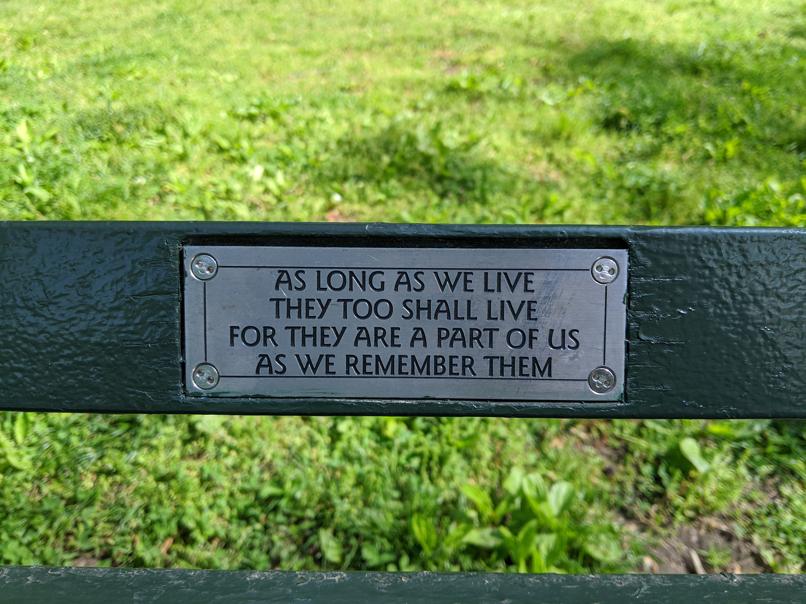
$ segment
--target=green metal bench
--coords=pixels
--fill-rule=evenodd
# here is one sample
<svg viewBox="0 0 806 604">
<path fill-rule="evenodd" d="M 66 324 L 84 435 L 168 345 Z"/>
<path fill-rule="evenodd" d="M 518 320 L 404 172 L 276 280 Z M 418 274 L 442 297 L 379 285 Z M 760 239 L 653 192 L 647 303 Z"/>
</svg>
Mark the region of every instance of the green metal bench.
<svg viewBox="0 0 806 604">
<path fill-rule="evenodd" d="M 45 223 L 0 223 L 0 257 L 4 272 L 0 289 L 0 409 L 74 412 L 311 415 L 401 415 L 622 418 L 806 418 L 806 230 L 618 227 L 464 226 L 361 224 L 163 223 Z M 217 270 L 277 270 L 264 264 L 205 263 L 205 250 L 264 256 L 279 246 L 302 259 L 315 256 L 319 248 L 348 250 L 343 255 L 356 268 L 363 255 L 369 267 L 400 250 L 428 250 L 409 257 L 437 267 L 440 257 L 458 259 L 464 272 L 481 271 L 496 258 L 587 258 L 597 250 L 611 250 L 626 295 L 608 298 L 606 287 L 608 264 L 574 265 L 552 282 L 560 298 L 576 286 L 603 293 L 603 335 L 594 326 L 584 328 L 604 340 L 578 353 L 558 352 L 554 376 L 544 362 L 519 368 L 504 363 L 501 376 L 479 375 L 482 355 L 470 350 L 464 377 L 482 378 L 478 391 L 460 385 L 458 372 L 447 382 L 457 396 L 433 395 L 445 387 L 424 385 L 410 375 L 403 376 L 423 392 L 407 397 L 399 366 L 386 396 L 378 378 L 363 376 L 352 356 L 343 380 L 318 380 L 301 368 L 300 380 L 265 380 L 277 367 L 251 349 L 272 346 L 273 331 L 251 331 L 252 325 L 211 325 L 208 313 L 227 313 L 226 288 L 247 287 L 253 277 L 226 271 L 207 281 Z M 356 601 L 360 600 L 465 602 L 572 601 L 805 601 L 804 576 L 587 576 L 397 573 L 315 573 L 19 568 L 0 569 L 0 602 L 79 601 Z M 564 376 L 592 351 L 605 355 L 601 365 L 614 364 L 616 369 Z M 254 373 L 240 375 L 225 366 L 259 359 Z M 528 383 L 528 387 L 511 383 L 516 371 Z M 495 396 L 494 378 L 509 395 Z M 512 271 L 509 289 L 523 286 Z M 530 392 L 558 392 L 556 400 Z M 584 321 L 590 311 L 573 309 Z M 611 328 L 623 321 L 624 335 Z M 220 358 L 229 345 L 234 357 Z M 598 300 L 584 307 L 600 311 Z"/>
</svg>

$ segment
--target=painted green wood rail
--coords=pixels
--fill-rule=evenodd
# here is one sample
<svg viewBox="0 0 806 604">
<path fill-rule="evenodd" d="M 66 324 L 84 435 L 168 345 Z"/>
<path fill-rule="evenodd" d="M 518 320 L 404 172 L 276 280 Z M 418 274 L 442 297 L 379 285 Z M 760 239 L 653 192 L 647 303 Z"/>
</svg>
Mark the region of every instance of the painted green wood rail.
<svg viewBox="0 0 806 604">
<path fill-rule="evenodd" d="M 0 409 L 118 413 L 204 413 L 330 415 L 478 415 L 523 417 L 748 418 L 806 418 L 806 230 L 618 227 L 462 226 L 363 224 L 161 223 L 42 223 L 0 223 Z M 183 382 L 181 249 L 186 245 L 254 245 L 497 248 L 623 248 L 629 255 L 625 392 L 615 402 L 509 402 L 478 400 L 223 398 L 186 395 Z M 237 572 L 53 568 L 0 568 L 0 602 L 348 602 L 363 601 L 406 602 L 801 602 L 806 599 L 805 576 L 562 576 L 550 575 Z"/>
<path fill-rule="evenodd" d="M 0 263 L 2 267 L 0 322 L 1 409 L 64 411 L 331 415 L 490 415 L 522 417 L 806 418 L 806 229 L 764 229 L 448 226 L 365 224 L 155 223 L 0 223 Z M 622 400 L 609 403 L 543 403 L 458 400 L 208 398 L 183 394 L 180 253 L 184 244 L 251 244 L 280 245 L 560 248 L 625 248 L 629 253 L 626 390 Z"/>
</svg>

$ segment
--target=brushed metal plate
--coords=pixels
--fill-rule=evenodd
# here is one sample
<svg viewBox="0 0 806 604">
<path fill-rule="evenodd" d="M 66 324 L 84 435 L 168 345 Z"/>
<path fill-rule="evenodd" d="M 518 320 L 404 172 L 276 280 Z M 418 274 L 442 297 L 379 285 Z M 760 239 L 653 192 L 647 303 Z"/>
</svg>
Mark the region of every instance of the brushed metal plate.
<svg viewBox="0 0 806 604">
<path fill-rule="evenodd" d="M 298 247 L 276 246 L 187 246 L 183 249 L 185 388 L 189 396 L 382 399 L 436 399 L 546 401 L 613 401 L 623 396 L 626 322 L 627 251 L 622 249 L 533 249 Z"/>
</svg>

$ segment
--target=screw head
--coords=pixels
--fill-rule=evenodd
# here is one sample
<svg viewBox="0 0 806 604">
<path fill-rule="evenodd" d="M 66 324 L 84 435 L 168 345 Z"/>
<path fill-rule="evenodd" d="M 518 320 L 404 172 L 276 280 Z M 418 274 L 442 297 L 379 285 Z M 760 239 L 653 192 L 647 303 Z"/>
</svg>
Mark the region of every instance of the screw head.
<svg viewBox="0 0 806 604">
<path fill-rule="evenodd" d="M 207 280 L 211 279 L 217 274 L 218 264 L 214 257 L 206 253 L 202 253 L 195 256 L 192 260 L 190 266 L 193 276 L 200 280 Z"/>
<path fill-rule="evenodd" d="M 215 387 L 219 382 L 220 375 L 216 367 L 208 363 L 201 363 L 195 367 L 192 374 L 192 378 L 194 385 L 203 390 L 209 390 Z"/>
<path fill-rule="evenodd" d="M 595 368 L 591 371 L 588 377 L 588 385 L 593 392 L 599 394 L 603 394 L 612 390 L 616 384 L 616 378 L 615 374 L 610 368 L 603 366 Z"/>
<path fill-rule="evenodd" d="M 619 273 L 619 269 L 618 265 L 614 259 L 609 257 L 601 257 L 594 262 L 591 268 L 591 273 L 594 280 L 601 284 L 608 284 L 614 281 L 617 277 Z"/>
</svg>

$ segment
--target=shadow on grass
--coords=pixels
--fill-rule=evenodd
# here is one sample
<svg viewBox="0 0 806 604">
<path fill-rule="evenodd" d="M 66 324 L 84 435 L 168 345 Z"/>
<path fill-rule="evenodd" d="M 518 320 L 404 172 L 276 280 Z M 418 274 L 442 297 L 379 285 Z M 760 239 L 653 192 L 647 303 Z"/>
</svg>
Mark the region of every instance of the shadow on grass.
<svg viewBox="0 0 806 604">
<path fill-rule="evenodd" d="M 707 42 L 695 47 L 685 47 L 634 40 L 612 40 L 600 39 L 579 50 L 569 53 L 566 66 L 574 75 L 591 77 L 600 87 L 597 122 L 605 129 L 618 132 L 648 132 L 668 137 L 697 135 L 718 140 L 737 138 L 752 145 L 766 145 L 797 154 L 804 150 L 806 139 L 806 121 L 799 108 L 805 91 L 803 71 L 794 48 L 760 41 L 758 45 L 728 42 Z"/>
<path fill-rule="evenodd" d="M 610 135 L 612 149 L 616 152 L 610 161 L 601 161 L 589 176 L 591 188 L 608 206 L 620 208 L 618 218 L 634 222 L 670 223 L 706 221 L 712 198 L 736 198 L 770 178 L 785 182 L 798 181 L 802 154 L 806 148 L 806 117 L 800 108 L 806 92 L 804 73 L 795 48 L 784 44 L 710 41 L 697 46 L 680 46 L 627 39 L 620 40 L 598 39 L 581 48 L 566 48 L 562 53 L 563 68 L 574 81 L 584 76 L 592 80 L 592 101 L 588 106 L 593 124 Z"/>
<path fill-rule="evenodd" d="M 529 191 L 534 185 L 527 176 L 520 173 L 513 167 L 502 165 L 485 154 L 479 137 L 465 134 L 448 126 L 442 121 L 418 115 L 402 119 L 397 119 L 358 135 L 350 135 L 339 140 L 329 160 L 320 167 L 314 178 L 322 184 L 340 183 L 365 184 L 380 188 L 403 188 L 415 191 L 429 191 L 441 198 L 483 203 L 501 195 L 518 195 Z"/>
<path fill-rule="evenodd" d="M 129 105 L 118 107 L 106 107 L 87 109 L 73 112 L 70 116 L 70 121 L 81 137 L 86 140 L 120 144 L 129 139 L 134 139 L 152 136 L 159 133 L 164 133 L 167 126 L 172 123 L 172 118 L 166 110 L 156 105 L 147 104 L 145 105 Z"/>
</svg>

